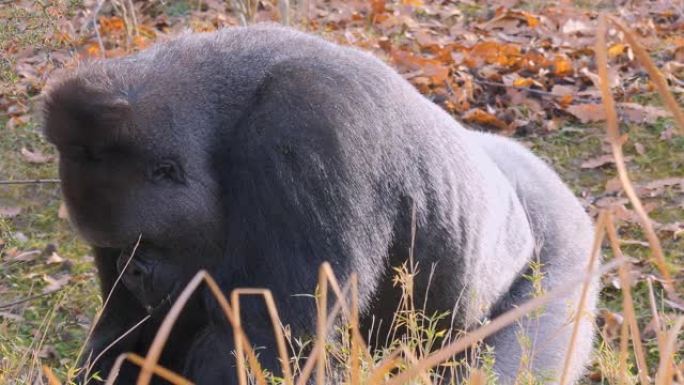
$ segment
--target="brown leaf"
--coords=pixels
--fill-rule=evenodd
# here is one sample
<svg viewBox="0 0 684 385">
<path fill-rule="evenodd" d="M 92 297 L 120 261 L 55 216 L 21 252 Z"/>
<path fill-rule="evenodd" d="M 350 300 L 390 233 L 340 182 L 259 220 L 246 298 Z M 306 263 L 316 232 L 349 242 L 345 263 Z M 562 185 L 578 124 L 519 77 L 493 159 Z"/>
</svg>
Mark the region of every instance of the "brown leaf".
<svg viewBox="0 0 684 385">
<path fill-rule="evenodd" d="M 66 220 L 68 220 L 68 211 L 66 206 L 64 202 L 61 202 L 58 211 L 58 218 Z"/>
<path fill-rule="evenodd" d="M 556 55 L 553 61 L 553 73 L 558 77 L 573 75 L 574 71 L 573 65 L 571 61 L 567 56 L 563 55 Z"/>
<path fill-rule="evenodd" d="M 658 118 L 672 116 L 669 112 L 660 108 L 652 106 L 646 106 L 635 103 L 618 103 L 618 109 L 622 117 L 631 122 L 638 123 L 655 123 Z"/>
<path fill-rule="evenodd" d="M 463 116 L 463 120 L 470 123 L 475 123 L 483 125 L 488 126 L 494 127 L 502 131 L 508 131 L 508 125 L 503 121 L 496 117 L 496 116 L 478 108 L 474 108 L 466 112 Z"/>
<path fill-rule="evenodd" d="M 33 151 L 27 149 L 27 148 L 23 147 L 20 152 L 25 161 L 35 164 L 41 164 L 50 162 L 54 160 L 54 156 L 46 155 L 37 150 Z"/>
<path fill-rule="evenodd" d="M 46 275 L 43 276 L 43 280 L 49 284 L 43 289 L 43 293 L 50 293 L 59 290 L 67 284 L 71 279 L 71 275 L 65 274 L 57 278 L 54 278 L 50 276 Z"/>
<path fill-rule="evenodd" d="M 15 217 L 22 211 L 22 207 L 10 207 L 0 206 L 0 218 L 11 218 Z"/>
<path fill-rule="evenodd" d="M 619 336 L 621 327 L 624 321 L 624 317 L 620 313 L 613 312 L 607 309 L 601 309 L 599 313 L 599 317 L 602 324 L 602 328 L 603 334 L 606 339 L 609 343 Z"/>
<path fill-rule="evenodd" d="M 615 162 L 614 158 L 612 154 L 606 154 L 595 158 L 590 159 L 585 161 L 581 164 L 581 168 L 586 169 L 591 169 L 601 167 Z M 631 157 L 625 157 L 626 162 L 632 159 Z"/>
<path fill-rule="evenodd" d="M 565 110 L 577 118 L 583 123 L 588 123 L 593 122 L 604 121 L 606 118 L 606 114 L 604 106 L 601 104 L 593 104 L 590 103 L 586 104 L 579 104 L 570 106 Z"/>
<path fill-rule="evenodd" d="M 66 260 L 55 252 L 52 252 L 48 258 L 46 259 L 46 263 L 49 264 L 59 264 L 64 262 Z"/>
</svg>

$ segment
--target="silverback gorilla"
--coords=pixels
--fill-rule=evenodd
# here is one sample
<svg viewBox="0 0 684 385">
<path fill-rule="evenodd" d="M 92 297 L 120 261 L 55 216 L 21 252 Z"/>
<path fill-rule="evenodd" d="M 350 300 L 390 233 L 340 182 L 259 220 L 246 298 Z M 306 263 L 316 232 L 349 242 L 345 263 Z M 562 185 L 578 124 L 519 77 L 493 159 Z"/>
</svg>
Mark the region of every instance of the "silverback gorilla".
<svg viewBox="0 0 684 385">
<path fill-rule="evenodd" d="M 58 149 L 63 192 L 73 225 L 93 248 L 104 297 L 108 294 L 139 238 L 140 242 L 95 331 L 89 346 L 92 358 L 149 312 L 153 317 L 102 355 L 93 369 L 106 375 L 115 358 L 125 350 L 145 354 L 169 304 L 198 269 L 208 269 L 227 294 L 235 287 L 265 287 L 273 290 L 284 324 L 289 324 L 294 336 L 315 334 L 315 300 L 298 294 L 315 292 L 318 265 L 328 260 L 342 281 L 355 271 L 359 276 L 360 309 L 365 332 L 379 320 L 391 321 L 398 295 L 392 283 L 393 268 L 406 260 L 411 243 L 412 211 L 416 210 L 415 258 L 422 272 L 415 279 L 416 302 L 427 298 L 427 312 L 452 311 L 456 328 L 469 329 L 533 297 L 531 261 L 541 268 L 543 291 L 552 289 L 584 274 L 593 237 L 592 225 L 575 197 L 548 166 L 510 139 L 467 130 L 382 62 L 359 50 L 335 45 L 313 36 L 282 27 L 262 25 L 204 34 L 189 34 L 129 57 L 95 62 L 52 81 L 45 92 L 45 133 Z M 494 369 L 501 383 L 512 383 L 526 353 L 533 372 L 550 383 L 559 380 L 580 289 L 547 305 L 542 313 L 512 325 L 485 341 L 495 349 Z M 232 333 L 208 293 L 198 293 L 180 320 L 160 363 L 203 385 L 233 383 Z M 247 332 L 253 344 L 265 347 L 260 356 L 265 368 L 279 372 L 270 325 L 259 302 L 243 304 Z M 571 374 L 576 380 L 592 349 L 592 320 L 583 316 Z M 129 384 L 137 374 L 131 366 L 122 368 L 118 383 Z M 587 311 L 594 311 L 596 287 L 591 292 Z"/>
</svg>

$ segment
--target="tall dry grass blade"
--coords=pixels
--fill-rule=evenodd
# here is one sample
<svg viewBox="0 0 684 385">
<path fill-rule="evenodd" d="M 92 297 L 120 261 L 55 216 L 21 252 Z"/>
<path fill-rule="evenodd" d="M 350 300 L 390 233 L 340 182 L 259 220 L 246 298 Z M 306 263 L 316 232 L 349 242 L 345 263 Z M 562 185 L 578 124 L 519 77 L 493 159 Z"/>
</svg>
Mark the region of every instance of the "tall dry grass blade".
<svg viewBox="0 0 684 385">
<path fill-rule="evenodd" d="M 330 286 L 333 291 L 340 302 L 341 306 L 341 310 L 343 314 L 348 320 L 351 319 L 351 312 L 348 304 L 344 297 L 339 284 L 330 264 L 326 262 L 321 265 L 321 267 Z M 372 358 L 365 343 L 360 331 L 357 329 L 351 331 L 358 337 L 358 341 L 361 351 L 365 353 L 367 359 L 372 360 Z"/>
<path fill-rule="evenodd" d="M 244 348 L 242 342 L 239 338 L 237 328 L 233 328 L 234 341 L 235 345 L 236 367 L 238 378 L 238 385 L 247 385 L 247 370 L 244 358 Z M 231 303 L 233 311 L 233 316 L 237 325 L 241 328 L 242 327 L 241 322 L 239 296 L 234 290 L 231 294 Z"/>
<path fill-rule="evenodd" d="M 571 281 L 540 296 L 532 299 L 504 313 L 483 326 L 468 333 L 461 338 L 432 353 L 407 370 L 399 374 L 386 383 L 386 385 L 403 385 L 421 373 L 432 368 L 480 341 L 518 320 L 531 312 L 568 293 L 584 281 L 584 277 Z M 616 268 L 621 261 L 614 261 L 605 264 L 592 275 L 599 276 Z M 605 226 L 597 226 L 595 237 L 599 239 L 595 244 L 600 246 L 605 234 Z M 592 255 L 599 250 L 591 250 Z"/>
<path fill-rule="evenodd" d="M 142 319 L 127 330 L 110 343 L 93 359 L 91 364 L 88 367 L 85 378 L 89 378 L 88 377 L 94 366 L 104 355 L 120 341 L 134 331 L 149 319 L 152 316 L 148 314 Z"/>
<path fill-rule="evenodd" d="M 641 65 L 645 68 L 656 87 L 664 103 L 672 114 L 679 127 L 680 134 L 684 134 L 684 114 L 670 91 L 665 78 L 653 62 L 649 55 L 639 42 L 634 32 L 623 23 L 619 18 L 612 16 L 608 16 L 611 21 L 623 32 L 628 43 Z"/>
<path fill-rule="evenodd" d="M 628 378 L 628 366 L 627 362 L 628 358 L 629 335 L 629 331 L 628 322 L 623 322 L 620 328 L 620 335 L 619 354 L 618 358 L 619 362 L 619 385 L 630 385 L 630 382 Z"/>
<path fill-rule="evenodd" d="M 290 364 L 290 358 L 287 352 L 287 344 L 283 332 L 282 323 L 278 313 L 275 301 L 271 291 L 267 289 L 249 288 L 240 288 L 233 290 L 231 295 L 234 310 L 236 314 L 236 321 L 241 322 L 240 308 L 239 301 L 239 297 L 243 295 L 254 295 L 261 296 L 264 300 L 273 328 L 275 338 L 278 352 L 281 363 L 285 385 L 292 385 L 293 378 L 292 371 Z"/>
<path fill-rule="evenodd" d="M 43 364 L 42 369 L 42 370 L 47 380 L 48 384 L 49 385 L 61 385 L 60 381 L 58 379 L 53 372 L 48 366 L 44 365 Z"/>
<path fill-rule="evenodd" d="M 587 265 L 585 278 L 583 283 L 579 300 L 573 322 L 573 328 L 567 351 L 566 351 L 563 369 L 559 384 L 564 385 L 567 383 L 577 339 L 582 318 L 584 317 L 584 312 L 591 283 L 594 276 L 593 273 L 597 266 L 601 248 L 601 239 L 595 237 L 591 255 Z M 597 223 L 597 227 L 605 227 L 608 216 L 607 212 L 604 211 L 600 213 Z"/>
<path fill-rule="evenodd" d="M 485 380 L 487 380 L 486 376 L 483 371 L 477 368 L 474 368 L 470 370 L 468 381 L 468 385 L 486 385 L 487 381 Z"/>
<path fill-rule="evenodd" d="M 389 356 L 384 358 L 379 364 L 374 367 L 369 376 L 367 380 L 367 385 L 373 385 L 380 384 L 383 379 L 389 374 L 391 370 L 398 367 L 401 362 L 399 357 L 402 353 L 401 349 L 396 349 L 390 353 Z"/>
<path fill-rule="evenodd" d="M 235 319 L 233 310 L 216 282 L 204 269 L 197 273 L 180 294 L 178 298 L 169 311 L 161 324 L 144 360 L 138 380 L 136 385 L 148 385 L 153 374 L 152 369 L 157 363 L 161 355 L 162 351 L 174 325 L 184 307 L 187 303 L 191 296 L 203 281 L 205 283 L 223 311 L 227 319 L 233 328 L 239 330 L 238 339 L 243 345 L 247 355 L 250 366 L 253 368 L 256 381 L 258 385 L 266 385 L 267 383 L 260 365 L 246 335 Z"/>
<path fill-rule="evenodd" d="M 350 319 L 351 339 L 350 366 L 350 376 L 349 381 L 350 385 L 360 385 L 360 376 L 361 378 L 359 335 L 353 331 L 359 330 L 359 315 L 358 292 L 358 277 L 356 273 L 353 273 L 350 278 L 351 288 L 351 315 Z"/>
<path fill-rule="evenodd" d="M 317 344 L 319 344 L 320 348 L 317 353 L 316 385 L 325 385 L 325 373 L 326 351 L 325 346 L 327 338 L 327 318 L 327 302 L 328 280 L 325 269 L 327 262 L 321 265 L 319 269 L 319 280 L 318 284 L 319 290 L 317 324 Z M 341 298 L 337 300 L 341 302 Z"/>
<path fill-rule="evenodd" d="M 670 385 L 673 381 L 673 373 L 675 346 L 678 341 L 677 337 L 684 324 L 684 316 L 680 316 L 675 323 L 675 325 L 671 328 L 666 341 L 665 342 L 664 347 L 660 352 L 660 361 L 658 370 L 656 374 L 655 385 Z"/>
<path fill-rule="evenodd" d="M 417 365 L 419 362 L 418 358 L 416 357 L 406 345 L 402 343 L 399 350 L 403 353 L 406 360 L 408 364 L 413 365 Z M 428 374 L 424 372 L 420 372 L 420 378 L 424 385 L 434 385 L 430 379 Z"/>
<path fill-rule="evenodd" d="M 116 378 L 121 367 L 126 360 L 140 367 L 142 367 L 144 363 L 144 359 L 135 353 L 123 353 L 117 357 L 114 364 L 111 369 L 105 385 L 113 385 Z M 163 367 L 157 364 L 153 368 L 154 374 L 175 385 L 195 385 L 192 382 L 170 370 Z"/>
<path fill-rule="evenodd" d="M 650 381 L 648 377 L 648 368 L 645 357 L 644 349 L 641 342 L 640 331 L 638 327 L 631 291 L 631 285 L 629 271 L 629 263 L 626 262 L 619 245 L 619 240 L 616 229 L 612 220 L 612 216 L 609 216 L 606 226 L 607 233 L 614 256 L 615 260 L 620 261 L 619 275 L 623 296 L 623 310 L 628 323 L 636 358 L 639 379 L 642 385 L 647 385 Z"/>
<path fill-rule="evenodd" d="M 665 337 L 657 308 L 653 285 L 653 278 L 649 276 L 646 281 L 647 283 L 649 302 L 649 306 L 653 320 L 654 328 L 659 349 L 662 351 L 664 349 Z"/>
<path fill-rule="evenodd" d="M 650 246 L 652 255 L 652 261 L 660 272 L 664 280 L 664 287 L 673 301 L 684 306 L 684 302 L 676 295 L 659 239 L 654 230 L 652 222 L 642 204 L 629 178 L 622 149 L 622 144 L 627 139 L 619 134 L 618 118 L 613 97 L 610 88 L 608 77 L 608 58 L 606 42 L 607 27 L 605 13 L 600 13 L 596 37 L 595 53 L 599 79 L 599 86 L 606 114 L 606 127 L 609 141 L 614 157 L 619 179 L 628 198 L 637 214 Z"/>
<path fill-rule="evenodd" d="M 306 361 L 296 382 L 297 385 L 306 385 L 314 369 L 318 362 L 319 355 L 319 351 L 325 348 L 326 340 L 317 338 L 312 349 L 309 357 Z M 331 330 L 334 324 L 334 321 L 342 310 L 342 304 L 339 298 L 338 298 L 331 312 L 327 316 L 327 321 L 325 327 L 326 333 Z M 348 295 L 350 291 L 350 282 L 348 282 L 343 289 L 341 293 Z"/>
<path fill-rule="evenodd" d="M 88 343 L 92 336 L 92 334 L 102 315 L 106 309 L 113 294 L 120 282 L 124 273 L 129 265 L 137 250 L 141 241 L 142 234 L 140 234 L 132 250 L 130 255 L 123 268 L 115 280 L 105 300 L 101 309 L 96 313 L 92 323 L 91 324 L 83 344 L 81 345 L 75 361 L 79 363 Z M 94 366 L 95 360 L 87 364 L 85 378 L 88 378 L 90 372 Z"/>
</svg>

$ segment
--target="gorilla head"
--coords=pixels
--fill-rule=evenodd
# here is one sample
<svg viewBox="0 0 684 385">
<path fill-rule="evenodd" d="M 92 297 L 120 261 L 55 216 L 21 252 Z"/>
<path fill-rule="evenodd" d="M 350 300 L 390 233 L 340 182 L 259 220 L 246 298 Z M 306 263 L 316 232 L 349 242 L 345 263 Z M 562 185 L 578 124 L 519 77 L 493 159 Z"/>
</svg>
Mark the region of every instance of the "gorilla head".
<svg viewBox="0 0 684 385">
<path fill-rule="evenodd" d="M 223 248 L 222 241 L 219 191 L 214 178 L 208 172 L 209 156 L 200 125 L 194 125 L 192 133 L 175 119 L 171 106 L 160 104 L 154 99 L 134 90 L 122 92 L 122 88 L 112 84 L 113 78 L 105 74 L 83 73 L 56 82 L 46 102 L 46 136 L 58 148 L 60 156 L 60 173 L 64 196 L 72 223 L 92 246 L 122 251 L 118 267 L 123 267 L 139 238 L 141 242 L 122 280 L 147 307 L 152 306 L 201 267 L 209 267 Z M 169 129 L 151 129 L 150 124 Z"/>
</svg>

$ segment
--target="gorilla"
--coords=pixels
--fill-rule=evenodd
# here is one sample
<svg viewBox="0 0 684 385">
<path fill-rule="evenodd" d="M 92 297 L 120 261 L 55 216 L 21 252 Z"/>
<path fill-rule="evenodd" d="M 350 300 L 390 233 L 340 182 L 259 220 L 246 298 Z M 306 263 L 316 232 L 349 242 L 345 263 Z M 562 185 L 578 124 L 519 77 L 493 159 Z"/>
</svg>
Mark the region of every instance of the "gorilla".
<svg viewBox="0 0 684 385">
<path fill-rule="evenodd" d="M 92 358 L 101 355 L 94 368 L 105 376 L 118 354 L 129 351 L 145 354 L 169 305 L 199 268 L 208 270 L 226 294 L 236 287 L 265 287 L 273 291 L 282 319 L 296 335 L 315 335 L 316 300 L 299 294 L 315 292 L 318 266 L 328 260 L 341 281 L 357 272 L 363 333 L 380 320 L 391 321 L 399 293 L 393 285 L 393 268 L 406 260 L 411 246 L 421 273 L 415 277 L 416 303 L 426 303 L 426 313 L 451 311 L 453 327 L 468 330 L 533 297 L 540 289 L 531 277 L 535 265 L 545 292 L 584 275 L 593 238 L 592 224 L 577 199 L 545 163 L 508 138 L 467 130 L 381 61 L 355 48 L 338 46 L 315 36 L 273 25 L 257 25 L 201 34 L 188 34 L 128 57 L 93 62 L 52 80 L 45 91 L 45 137 L 58 148 L 63 193 L 74 227 L 93 248 L 103 296 L 107 297 L 121 271 L 123 284 L 116 286 L 88 345 Z M 513 384 L 525 354 L 532 373 L 552 383 L 559 379 L 580 293 L 580 288 L 553 301 L 540 312 L 502 330 L 485 341 L 494 350 L 494 371 L 502 384 Z M 210 295 L 198 291 L 176 326 L 160 363 L 202 385 L 231 383 L 235 379 L 232 334 Z M 267 315 L 260 303 L 247 301 L 242 306 L 247 333 L 254 344 L 265 348 L 259 354 L 264 367 L 277 373 L 279 368 Z M 590 355 L 593 335 L 592 319 L 582 316 L 570 376 L 577 380 Z M 151 318 L 106 351 L 105 347 L 148 314 Z M 119 374 L 119 383 L 133 383 L 137 370 L 125 366 Z M 595 280 L 585 312 L 594 312 L 597 293 Z"/>
</svg>

